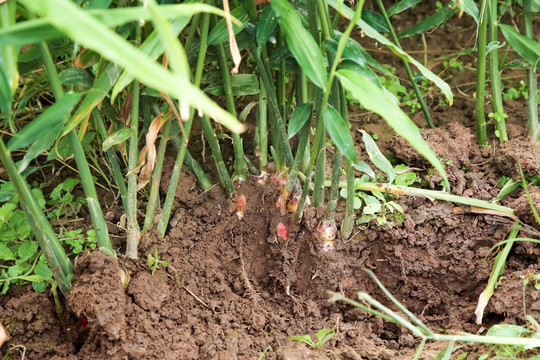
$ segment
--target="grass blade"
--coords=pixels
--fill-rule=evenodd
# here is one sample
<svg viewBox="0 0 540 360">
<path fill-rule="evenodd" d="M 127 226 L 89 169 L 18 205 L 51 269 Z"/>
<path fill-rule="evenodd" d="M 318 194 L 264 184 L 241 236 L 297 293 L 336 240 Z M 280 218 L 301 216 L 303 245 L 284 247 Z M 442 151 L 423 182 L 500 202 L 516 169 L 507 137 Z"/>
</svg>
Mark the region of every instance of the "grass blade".
<svg viewBox="0 0 540 360">
<path fill-rule="evenodd" d="M 320 88 L 324 90 L 327 79 L 327 73 L 321 52 L 314 39 L 303 26 L 301 18 L 291 4 L 285 0 L 272 0 L 271 5 L 278 20 L 280 27 L 285 35 L 289 47 L 293 55 L 311 81 Z"/>
<path fill-rule="evenodd" d="M 145 54 L 137 49 L 111 30 L 91 16 L 78 8 L 68 0 L 53 0 L 36 2 L 32 0 L 20 0 L 27 8 L 43 16 L 66 35 L 82 45 L 99 53 L 104 57 L 115 62 L 124 68 L 148 86 L 167 93 L 177 99 L 183 98 L 191 104 L 196 104 L 202 111 L 234 132 L 242 132 L 246 127 L 209 98 L 199 89 L 189 82 L 187 78 L 183 78 L 164 69 Z"/>
<path fill-rule="evenodd" d="M 375 112 L 383 117 L 386 121 L 398 134 L 404 138 L 421 154 L 430 162 L 443 178 L 445 188 L 449 191 L 450 187 L 446 173 L 444 168 L 437 156 L 422 137 L 417 127 L 412 121 L 395 103 L 391 101 L 381 89 L 364 77 L 356 73 L 349 70 L 338 70 L 337 75 L 344 87 L 367 109 Z"/>
</svg>

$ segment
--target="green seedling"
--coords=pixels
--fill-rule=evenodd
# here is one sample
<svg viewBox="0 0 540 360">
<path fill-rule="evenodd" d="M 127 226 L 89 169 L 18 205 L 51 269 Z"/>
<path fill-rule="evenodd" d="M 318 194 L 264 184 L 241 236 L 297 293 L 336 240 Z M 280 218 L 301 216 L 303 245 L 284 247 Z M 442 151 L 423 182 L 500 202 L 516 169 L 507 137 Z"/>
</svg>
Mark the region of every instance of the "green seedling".
<svg viewBox="0 0 540 360">
<path fill-rule="evenodd" d="M 72 192 L 76 185 L 80 184 L 80 180 L 72 178 L 68 178 L 54 188 L 50 195 L 50 200 L 46 203 L 53 208 L 46 217 L 51 218 L 58 219 L 62 217 L 72 217 L 78 214 L 81 208 L 87 201 L 82 197 L 76 197 Z"/>
<path fill-rule="evenodd" d="M 159 259 L 158 250 L 156 246 L 153 257 L 152 254 L 148 254 L 148 258 L 147 259 L 148 265 L 152 272 L 153 276 L 160 265 L 164 268 L 165 268 L 169 267 L 169 263 L 167 261 Z"/>
<path fill-rule="evenodd" d="M 300 343 L 304 343 L 314 348 L 321 348 L 326 342 L 330 340 L 336 335 L 335 328 L 326 328 L 321 330 L 316 333 L 317 341 L 314 342 L 309 334 L 290 337 L 287 339 L 290 340 L 295 341 Z"/>
<path fill-rule="evenodd" d="M 72 253 L 76 255 L 80 253 L 85 250 L 95 249 L 97 244 L 97 239 L 94 230 L 89 230 L 86 232 L 86 236 L 82 235 L 82 229 L 75 229 L 77 230 L 68 231 L 60 238 L 61 242 L 63 240 L 66 244 L 70 245 L 72 249 Z"/>
<path fill-rule="evenodd" d="M 523 279 L 523 285 L 524 287 L 532 283 L 532 284 L 536 290 L 540 291 L 540 273 L 538 274 L 529 274 L 525 276 L 521 276 L 519 277 Z"/>
</svg>

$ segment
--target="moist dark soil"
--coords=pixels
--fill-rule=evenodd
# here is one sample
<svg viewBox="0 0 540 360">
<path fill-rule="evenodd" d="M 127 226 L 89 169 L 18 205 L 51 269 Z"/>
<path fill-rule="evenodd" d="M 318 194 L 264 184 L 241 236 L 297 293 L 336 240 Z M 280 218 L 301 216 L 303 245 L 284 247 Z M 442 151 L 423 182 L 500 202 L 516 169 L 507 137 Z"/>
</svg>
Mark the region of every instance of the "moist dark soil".
<svg viewBox="0 0 540 360">
<path fill-rule="evenodd" d="M 390 308 L 396 308 L 364 271 L 370 268 L 392 295 L 432 329 L 483 334 L 491 325 L 499 323 L 525 324 L 525 315 L 540 316 L 540 294 L 531 283 L 525 286 L 522 278 L 539 273 L 540 248 L 534 243 L 516 242 L 507 262 L 505 276 L 486 309 L 482 325 L 476 325 L 474 313 L 479 295 L 486 287 L 496 252 L 489 252 L 493 245 L 505 239 L 512 224 L 512 219 L 470 211 L 455 204 L 418 197 L 397 196 L 395 200 L 404 208 L 405 217 L 382 226 L 371 224 L 356 228 L 350 240 L 336 239 L 334 252 L 325 252 L 314 230 L 325 215 L 325 208 L 307 208 L 300 225 L 294 224 L 291 215 L 281 216 L 275 205 L 280 192 L 279 183 L 269 179 L 264 185 L 250 180 L 238 185 L 237 192 L 247 199 L 244 217 L 238 219 L 236 201 L 228 198 L 219 185 L 205 192 L 199 191 L 194 177 L 184 167 L 176 196 L 175 211 L 167 237 L 160 239 L 152 232 L 145 234 L 140 243 L 140 260 L 132 261 L 119 256 L 119 262 L 98 251 L 83 254 L 76 260 L 72 291 L 62 300 L 64 320 L 61 324 L 51 292 L 35 293 L 30 287 L 14 288 L 0 299 L 0 319 L 10 336 L 1 353 L 8 359 L 257 359 L 264 353 L 263 359 L 410 359 L 420 342 L 409 331 L 345 304 L 329 302 L 328 291 L 340 292 L 352 299 L 360 292 L 366 292 Z M 439 106 L 440 98 L 434 95 L 431 102 L 436 129 L 423 131 L 423 136 L 440 158 L 444 159 L 454 194 L 486 200 L 493 200 L 501 189 L 497 182 L 504 175 L 519 180 L 519 166 L 530 175 L 537 175 L 540 168 L 540 149 L 524 136 L 523 119 L 526 104 L 519 101 L 506 102 L 512 140 L 501 146 L 477 147 L 474 135 L 474 99 L 470 96 L 457 96 L 453 107 Z M 362 147 L 357 128 L 381 135 L 379 144 L 384 152 L 415 168 L 425 187 L 441 190 L 441 179 L 407 143 L 392 135 L 375 115 L 360 112 L 352 116 L 359 154 Z M 502 205 L 514 208 L 516 214 L 529 228 L 527 236 L 537 238 L 537 225 L 523 190 L 517 189 L 502 200 Z M 460 49 L 472 33 L 464 31 L 460 19 L 457 25 L 447 25 L 459 35 L 448 38 L 448 31 L 431 33 L 427 39 L 429 49 Z M 315 333 L 323 328 L 335 328 L 336 336 L 318 349 L 288 340 L 291 336 Z M 148 266 L 147 257 L 157 249 L 160 258 L 169 264 L 153 270 Z M 432 358 L 447 344 L 433 343 L 427 345 L 423 358 Z M 288 226 L 288 239 L 278 236 L 277 227 L 280 222 Z M 477 357 L 486 349 L 468 346 L 461 349 Z M 212 161 L 208 154 L 199 160 L 205 169 L 211 169 Z M 531 197 L 536 204 L 540 204 L 540 191 L 531 186 Z M 464 80 L 462 74 L 453 74 L 454 91 Z M 121 216 L 110 209 L 107 221 L 118 222 Z M 121 237 L 123 230 L 111 224 L 111 232 Z M 405 48 L 414 50 L 419 46 L 410 39 Z M 423 118 L 416 114 L 413 119 L 422 127 Z M 338 211 L 338 227 L 343 215 Z M 123 282 L 122 273 L 129 279 Z"/>
</svg>

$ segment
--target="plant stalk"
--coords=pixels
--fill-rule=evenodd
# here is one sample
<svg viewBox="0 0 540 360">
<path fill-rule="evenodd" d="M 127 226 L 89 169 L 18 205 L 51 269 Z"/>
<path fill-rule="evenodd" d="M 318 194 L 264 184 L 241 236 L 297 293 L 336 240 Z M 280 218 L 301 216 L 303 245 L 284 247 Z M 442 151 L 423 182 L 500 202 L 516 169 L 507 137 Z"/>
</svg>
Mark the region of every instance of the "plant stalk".
<svg viewBox="0 0 540 360">
<path fill-rule="evenodd" d="M 506 115 L 504 113 L 502 98 L 502 91 L 501 78 L 499 68 L 498 50 L 495 47 L 490 53 L 490 69 L 492 92 L 492 109 L 494 116 L 496 129 L 498 133 L 499 142 L 502 143 L 508 140 L 505 123 L 505 119 Z M 498 29 L 497 6 L 497 0 L 490 0 L 488 8 L 489 10 L 489 24 L 490 42 L 498 42 Z"/>
<path fill-rule="evenodd" d="M 478 33 L 477 46 L 478 50 L 477 61 L 477 76 L 476 99 L 477 137 L 478 143 L 482 146 L 487 145 L 487 136 L 485 114 L 485 96 L 486 74 L 486 62 L 487 40 L 487 28 L 488 18 L 486 10 L 488 0 L 483 0 L 480 13 L 480 23 L 478 29 Z"/>
<path fill-rule="evenodd" d="M 235 117 L 237 117 L 235 104 L 231 82 L 231 77 L 227 63 L 225 50 L 223 44 L 217 45 L 218 51 L 218 61 L 222 76 L 223 86 L 227 104 L 228 111 Z M 242 181 L 246 180 L 248 176 L 245 168 L 244 157 L 244 153 L 241 139 L 239 133 L 232 133 L 234 157 L 234 168 L 233 179 Z"/>
<path fill-rule="evenodd" d="M 435 128 L 435 126 L 432 119 L 427 106 L 425 102 L 418 86 L 414 78 L 414 74 L 413 73 L 408 62 L 403 59 L 403 63 L 411 84 L 415 93 L 419 103 L 425 116 L 427 124 L 429 128 Z M 381 11 L 391 35 L 394 43 L 397 47 L 401 48 L 399 40 L 395 32 L 382 2 L 382 0 L 377 0 L 378 5 Z"/>
<path fill-rule="evenodd" d="M 87 204 L 92 220 L 96 234 L 98 247 L 104 252 L 111 256 L 115 256 L 109 237 L 108 231 L 98 199 L 90 169 L 81 144 L 75 130 L 71 130 L 67 135 L 73 152 L 83 187 L 86 198 Z M 39 43 L 40 52 L 51 88 L 56 99 L 60 99 L 64 94 L 61 84 L 48 48 L 45 43 Z"/>
<path fill-rule="evenodd" d="M 194 111 L 192 107 L 189 118 L 183 122 L 184 132 L 181 138 L 180 146 L 170 179 L 169 186 L 162 210 L 161 216 L 158 222 L 157 228 L 159 237 L 163 238 L 165 234 L 170 218 L 181 170 L 187 149 L 187 145 L 191 128 L 193 123 Z M 207 43 L 210 20 L 210 14 L 206 13 L 202 15 L 202 21 L 200 37 L 200 43 L 193 83 L 197 87 L 200 85 L 207 47 Z"/>
<path fill-rule="evenodd" d="M 65 294 L 71 289 L 71 279 L 73 275 L 73 266 L 47 218 L 39 205 L 26 181 L 19 172 L 4 143 L 0 136 L 0 160 L 4 166 L 9 177 L 12 181 L 16 193 L 39 245 L 45 256 L 49 267 L 52 270 L 54 278 L 63 294 Z"/>
<path fill-rule="evenodd" d="M 537 70 L 535 65 L 527 69 L 527 88 L 528 90 L 527 103 L 528 123 L 529 133 L 534 136 L 537 132 L 538 126 L 538 99 L 537 76 Z M 535 5 L 533 0 L 524 0 L 524 7 L 525 13 L 524 17 L 525 31 L 525 35 L 532 40 L 534 37 L 532 19 L 532 14 L 537 8 L 535 10 Z"/>
<path fill-rule="evenodd" d="M 146 212 L 142 232 L 146 232 L 154 223 L 154 217 L 159 205 L 159 195 L 164 159 L 169 137 L 169 133 L 171 125 L 172 119 L 169 119 L 164 125 L 162 134 L 156 157 L 155 165 L 152 174 L 150 193 L 146 209 Z"/>
</svg>

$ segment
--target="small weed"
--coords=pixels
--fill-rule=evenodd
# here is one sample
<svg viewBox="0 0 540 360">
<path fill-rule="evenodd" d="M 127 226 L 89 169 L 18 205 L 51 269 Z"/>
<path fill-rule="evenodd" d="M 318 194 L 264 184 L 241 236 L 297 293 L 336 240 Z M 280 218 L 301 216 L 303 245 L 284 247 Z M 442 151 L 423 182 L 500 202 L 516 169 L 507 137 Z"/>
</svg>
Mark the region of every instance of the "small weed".
<svg viewBox="0 0 540 360">
<path fill-rule="evenodd" d="M 152 254 L 148 254 L 148 258 L 147 259 L 148 265 L 152 272 L 152 275 L 154 275 L 159 266 L 160 265 L 165 268 L 169 267 L 169 263 L 167 261 L 159 259 L 158 250 L 156 246 L 153 257 Z"/>
<path fill-rule="evenodd" d="M 86 232 L 86 236 L 82 235 L 82 229 L 75 229 L 77 230 L 68 231 L 59 239 L 62 240 L 67 244 L 70 245 L 72 249 L 72 253 L 76 255 L 80 253 L 84 250 L 92 249 L 96 248 L 97 243 L 97 239 L 94 230 L 89 230 Z"/>
<path fill-rule="evenodd" d="M 76 197 L 72 193 L 75 186 L 80 183 L 80 180 L 72 178 L 68 178 L 56 186 L 50 195 L 50 200 L 46 203 L 53 208 L 46 217 L 58 219 L 62 217 L 71 217 L 78 214 L 82 205 L 86 204 L 86 200 L 82 197 Z"/>
<path fill-rule="evenodd" d="M 326 342 L 332 339 L 336 334 L 334 328 L 326 328 L 321 330 L 316 333 L 317 340 L 318 341 L 314 342 L 309 334 L 290 337 L 289 336 L 288 340 L 296 341 L 300 343 L 304 343 L 314 348 L 321 348 L 324 344 Z"/>
</svg>

